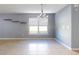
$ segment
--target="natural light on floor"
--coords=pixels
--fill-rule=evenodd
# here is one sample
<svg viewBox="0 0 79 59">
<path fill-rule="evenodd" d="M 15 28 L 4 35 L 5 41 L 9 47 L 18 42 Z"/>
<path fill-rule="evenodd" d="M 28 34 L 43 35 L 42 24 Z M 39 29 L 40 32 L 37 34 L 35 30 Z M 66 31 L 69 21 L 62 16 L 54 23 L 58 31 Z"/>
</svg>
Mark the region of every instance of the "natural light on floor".
<svg viewBox="0 0 79 59">
<path fill-rule="evenodd" d="M 28 45 L 29 51 L 29 53 L 34 54 L 38 53 L 36 54 L 40 53 L 44 53 L 43 54 L 47 52 L 44 52 L 48 50 L 48 44 L 44 43 L 31 43 Z"/>
<path fill-rule="evenodd" d="M 48 48 L 48 44 L 44 43 L 33 43 L 29 44 L 29 50 L 36 51 L 36 50 L 40 51 L 44 51 Z"/>
</svg>

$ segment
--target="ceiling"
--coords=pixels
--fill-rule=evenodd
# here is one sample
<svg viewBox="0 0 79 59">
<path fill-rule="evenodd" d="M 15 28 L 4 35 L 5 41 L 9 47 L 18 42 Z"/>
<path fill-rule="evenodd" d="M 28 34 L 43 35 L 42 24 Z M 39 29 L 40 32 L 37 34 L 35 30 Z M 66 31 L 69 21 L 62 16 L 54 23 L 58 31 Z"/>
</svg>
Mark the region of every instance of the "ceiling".
<svg viewBox="0 0 79 59">
<path fill-rule="evenodd" d="M 41 8 L 40 4 L 0 4 L 0 13 L 40 13 L 41 9 Z M 45 13 L 55 13 L 67 5 L 68 4 L 44 4 L 43 7 Z"/>
</svg>

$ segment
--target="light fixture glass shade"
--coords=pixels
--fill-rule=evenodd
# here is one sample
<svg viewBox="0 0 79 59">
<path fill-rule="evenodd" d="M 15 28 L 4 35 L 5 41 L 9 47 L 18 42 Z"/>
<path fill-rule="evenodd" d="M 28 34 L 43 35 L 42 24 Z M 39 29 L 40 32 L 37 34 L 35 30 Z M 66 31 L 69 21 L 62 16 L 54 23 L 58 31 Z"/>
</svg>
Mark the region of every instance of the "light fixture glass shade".
<svg viewBox="0 0 79 59">
<path fill-rule="evenodd" d="M 41 12 L 39 16 L 37 17 L 45 18 L 43 17 L 48 17 L 46 13 L 44 13 L 43 4 L 41 4 Z"/>
<path fill-rule="evenodd" d="M 44 14 L 40 14 L 40 16 L 41 18 L 48 17 L 46 13 L 42 13 Z"/>
</svg>

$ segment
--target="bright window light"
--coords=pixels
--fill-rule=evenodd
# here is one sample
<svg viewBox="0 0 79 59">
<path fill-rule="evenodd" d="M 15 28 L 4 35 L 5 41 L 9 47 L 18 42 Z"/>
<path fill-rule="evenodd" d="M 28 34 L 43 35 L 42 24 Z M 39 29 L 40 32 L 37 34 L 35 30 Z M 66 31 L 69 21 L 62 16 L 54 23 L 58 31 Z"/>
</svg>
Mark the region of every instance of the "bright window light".
<svg viewBox="0 0 79 59">
<path fill-rule="evenodd" d="M 39 33 L 41 33 L 46 34 L 47 32 L 47 26 L 39 26 Z"/>
<path fill-rule="evenodd" d="M 37 34 L 38 32 L 38 26 L 29 26 L 29 30 L 30 32 L 28 33 L 33 34 Z"/>
<path fill-rule="evenodd" d="M 29 34 L 48 34 L 48 18 L 40 18 L 42 19 L 34 18 L 29 18 Z"/>
</svg>

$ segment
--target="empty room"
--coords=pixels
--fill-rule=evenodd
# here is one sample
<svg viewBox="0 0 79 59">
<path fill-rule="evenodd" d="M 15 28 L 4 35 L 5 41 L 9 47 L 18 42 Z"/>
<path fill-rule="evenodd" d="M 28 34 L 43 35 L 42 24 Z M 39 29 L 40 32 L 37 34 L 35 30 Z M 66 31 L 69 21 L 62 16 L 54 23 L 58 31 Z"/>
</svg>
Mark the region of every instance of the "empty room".
<svg viewBox="0 0 79 59">
<path fill-rule="evenodd" d="M 79 53 L 79 26 L 78 28 L 79 22 L 79 5 L 77 4 L 0 4 L 0 55 L 78 55 Z"/>
</svg>

